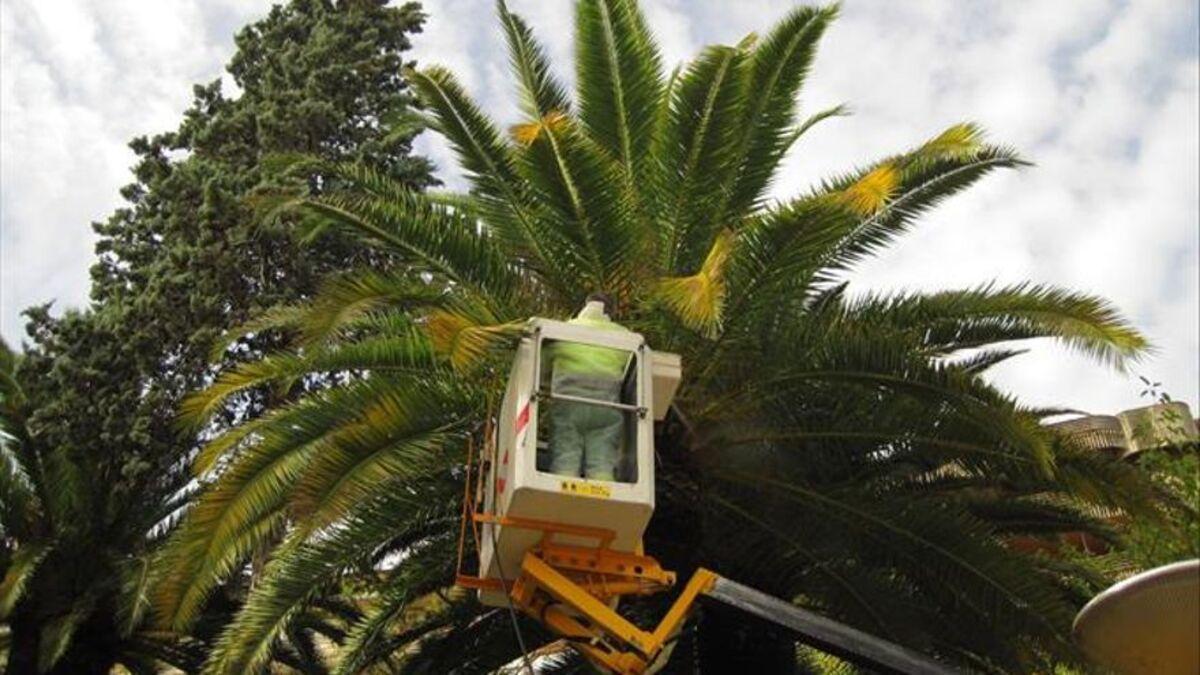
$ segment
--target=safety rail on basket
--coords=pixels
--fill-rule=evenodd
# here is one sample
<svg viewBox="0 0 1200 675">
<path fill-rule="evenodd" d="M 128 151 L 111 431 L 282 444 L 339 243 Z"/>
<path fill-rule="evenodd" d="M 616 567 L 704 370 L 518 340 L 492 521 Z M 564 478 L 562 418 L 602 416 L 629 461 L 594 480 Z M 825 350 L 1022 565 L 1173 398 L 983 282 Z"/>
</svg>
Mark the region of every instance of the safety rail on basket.
<svg viewBox="0 0 1200 675">
<path fill-rule="evenodd" d="M 558 400 L 602 407 L 637 413 L 640 417 L 644 418 L 648 411 L 646 407 L 637 405 L 578 396 L 551 392 L 539 392 L 539 398 L 543 399 Z"/>
</svg>

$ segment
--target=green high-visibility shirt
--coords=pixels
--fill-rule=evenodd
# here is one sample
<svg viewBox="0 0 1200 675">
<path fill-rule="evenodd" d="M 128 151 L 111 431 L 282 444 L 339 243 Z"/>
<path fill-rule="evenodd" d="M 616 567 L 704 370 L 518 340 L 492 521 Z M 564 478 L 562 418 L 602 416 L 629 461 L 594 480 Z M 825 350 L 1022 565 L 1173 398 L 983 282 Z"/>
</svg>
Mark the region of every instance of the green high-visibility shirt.
<svg viewBox="0 0 1200 675">
<path fill-rule="evenodd" d="M 563 375 L 575 375 L 596 379 L 619 380 L 623 378 L 626 367 L 632 355 L 629 351 L 566 341 L 561 341 L 554 345 L 554 373 L 557 379 Z M 629 331 L 624 327 L 612 321 L 602 314 L 589 313 L 586 308 L 575 318 L 571 319 L 568 323 L 607 330 Z"/>
</svg>

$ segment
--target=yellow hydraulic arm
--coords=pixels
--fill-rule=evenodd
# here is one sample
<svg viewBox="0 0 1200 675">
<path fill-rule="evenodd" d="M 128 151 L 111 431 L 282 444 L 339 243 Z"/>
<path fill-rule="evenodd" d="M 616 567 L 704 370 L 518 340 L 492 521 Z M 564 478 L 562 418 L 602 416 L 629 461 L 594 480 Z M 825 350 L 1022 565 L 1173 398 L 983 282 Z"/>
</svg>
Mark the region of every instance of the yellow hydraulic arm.
<svg viewBox="0 0 1200 675">
<path fill-rule="evenodd" d="M 621 675 L 640 675 L 653 666 L 680 631 L 702 597 L 727 604 L 790 630 L 804 643 L 879 672 L 919 675 L 944 675 L 954 671 L 915 652 L 828 619 L 701 568 L 696 571 L 656 628 L 646 631 L 619 615 L 613 608 L 613 600 L 626 595 L 650 595 L 666 591 L 675 584 L 675 573 L 664 570 L 653 557 L 614 551 L 608 547 L 612 533 L 602 529 L 558 525 L 547 522 L 476 514 L 476 520 L 511 527 L 542 530 L 542 540 L 525 554 L 520 571 L 514 580 L 487 579 L 459 574 L 458 583 L 469 588 L 506 589 L 515 608 L 534 618 L 555 634 L 568 640 L 580 653 L 605 672 Z M 600 543 L 594 547 L 555 544 L 555 534 L 593 537 Z"/>
<path fill-rule="evenodd" d="M 699 597 L 712 588 L 718 576 L 707 570 L 700 570 L 694 575 L 662 621 L 653 631 L 645 631 L 621 616 L 592 592 L 596 588 L 581 585 L 547 563 L 532 551 L 526 556 L 520 577 L 512 590 L 514 601 L 525 612 L 544 623 L 550 630 L 567 639 L 587 658 L 607 671 L 624 675 L 636 675 L 645 672 L 685 623 Z"/>
<path fill-rule="evenodd" d="M 475 522 L 542 531 L 541 541 L 526 553 L 516 578 L 510 581 L 459 574 L 457 583 L 464 587 L 506 591 L 514 606 L 570 642 L 583 655 L 606 672 L 633 675 L 644 673 L 679 631 L 691 612 L 698 597 L 712 588 L 718 575 L 700 569 L 689 582 L 666 616 L 653 631 L 646 631 L 619 615 L 613 608 L 616 599 L 629 595 L 652 595 L 668 590 L 675 585 L 675 574 L 666 570 L 652 557 L 612 550 L 609 545 L 613 538 L 612 531 L 486 514 L 474 514 Z M 592 538 L 599 543 L 595 546 L 564 545 L 553 541 L 556 535 Z"/>
</svg>

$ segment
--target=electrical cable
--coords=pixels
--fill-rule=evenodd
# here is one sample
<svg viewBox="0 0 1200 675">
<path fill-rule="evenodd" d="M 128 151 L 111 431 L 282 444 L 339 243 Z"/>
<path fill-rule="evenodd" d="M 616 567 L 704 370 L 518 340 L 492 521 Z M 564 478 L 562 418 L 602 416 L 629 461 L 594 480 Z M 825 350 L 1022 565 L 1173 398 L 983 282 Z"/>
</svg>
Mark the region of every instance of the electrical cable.
<svg viewBox="0 0 1200 675">
<path fill-rule="evenodd" d="M 536 675 L 529 659 L 528 653 L 519 624 L 517 615 L 510 596 L 506 577 L 501 560 L 499 549 L 497 543 L 494 524 L 489 526 L 490 537 L 493 544 L 493 553 L 498 569 L 498 573 L 508 610 L 513 630 L 522 654 L 523 663 L 529 675 Z"/>
<path fill-rule="evenodd" d="M 529 675 L 536 675 L 532 667 L 528 654 L 528 650 L 522 635 L 517 615 L 510 596 L 508 582 L 503 566 L 496 536 L 496 527 L 495 523 L 486 525 L 489 531 L 490 539 L 493 546 L 493 554 L 497 567 L 498 574 L 508 611 L 513 631 L 522 655 L 522 662 Z M 484 441 L 486 450 L 486 446 L 490 446 L 490 452 L 492 459 L 491 470 L 496 471 L 495 456 L 497 450 L 494 437 L 489 434 L 489 429 L 491 421 L 492 402 L 489 396 L 487 418 L 488 422 L 484 430 L 485 437 Z M 497 504 L 496 483 L 492 480 L 492 503 L 494 511 Z"/>
</svg>

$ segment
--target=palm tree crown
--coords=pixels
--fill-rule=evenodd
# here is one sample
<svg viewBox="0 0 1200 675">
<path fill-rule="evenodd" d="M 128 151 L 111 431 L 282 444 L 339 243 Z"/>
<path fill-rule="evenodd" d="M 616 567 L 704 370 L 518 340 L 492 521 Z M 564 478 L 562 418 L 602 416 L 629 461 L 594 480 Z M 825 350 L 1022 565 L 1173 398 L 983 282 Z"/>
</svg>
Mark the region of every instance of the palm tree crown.
<svg viewBox="0 0 1200 675">
<path fill-rule="evenodd" d="M 295 348 L 231 370 L 188 401 L 184 416 L 199 428 L 239 390 L 275 385 L 286 404 L 211 439 L 194 462 L 204 490 L 171 545 L 154 597 L 163 623 L 185 629 L 218 583 L 240 572 L 250 555 L 269 549 L 270 561 L 208 663 L 215 673 L 261 668 L 286 643 L 303 608 L 343 584 L 367 584 L 362 618 L 343 640 L 337 667 L 349 673 L 382 659 L 401 671 L 486 668 L 515 655 L 501 615 L 485 613 L 462 594 L 441 592 L 452 580 L 454 535 L 466 445 L 477 440 L 507 370 L 508 347 L 527 317 L 571 315 L 590 291 L 615 297 L 617 318 L 658 348 L 683 354 L 686 380 L 659 437 L 658 511 L 646 547 L 683 573 L 698 563 L 945 659 L 993 669 L 1025 669 L 1045 659 L 1070 657 L 1066 638 L 1084 571 L 1067 561 L 1021 553 L 1002 544 L 1011 535 L 1051 537 L 1062 531 L 1108 532 L 1071 501 L 1080 497 L 1135 509 L 1138 492 L 1123 469 L 1070 447 L 1038 424 L 1044 411 L 1026 409 L 982 379 L 986 369 L 1019 353 L 1007 343 L 1047 336 L 1117 367 L 1146 349 L 1145 340 L 1102 299 L 1041 285 L 992 286 L 934 293 L 849 294 L 845 278 L 856 262 L 879 251 L 930 209 L 993 171 L 1024 164 L 1012 149 L 988 143 L 974 124 L 957 124 L 904 152 L 837 176 L 784 201 L 768 201 L 768 187 L 786 153 L 819 121 L 842 113 L 840 107 L 800 118 L 795 103 L 834 7 L 798 7 L 762 36 L 708 48 L 669 77 L 635 0 L 577 0 L 575 97 L 567 95 L 529 29 L 501 0 L 497 6 L 521 96 L 522 121 L 502 131 L 443 67 L 407 73 L 428 111 L 430 125 L 450 141 L 471 184 L 469 194 L 413 193 L 360 166 L 288 158 L 306 191 L 262 198 L 264 218 L 291 218 L 317 244 L 325 228 L 341 228 L 394 257 L 396 265 L 332 277 L 309 305 L 279 308 L 243 330 L 291 330 Z"/>
<path fill-rule="evenodd" d="M 0 339 L 0 623 L 5 637 L 0 648 L 7 673 L 106 673 L 117 663 L 132 672 L 152 672 L 161 667 L 194 668 L 204 661 L 202 647 L 197 640 L 150 628 L 146 620 L 149 604 L 147 595 L 151 550 L 188 497 L 185 472 L 147 488 L 125 512 L 110 502 L 106 485 L 94 485 L 98 459 L 74 448 L 48 446 L 39 435 L 28 386 L 31 380 L 22 369 L 23 355 L 13 351 Z"/>
</svg>

